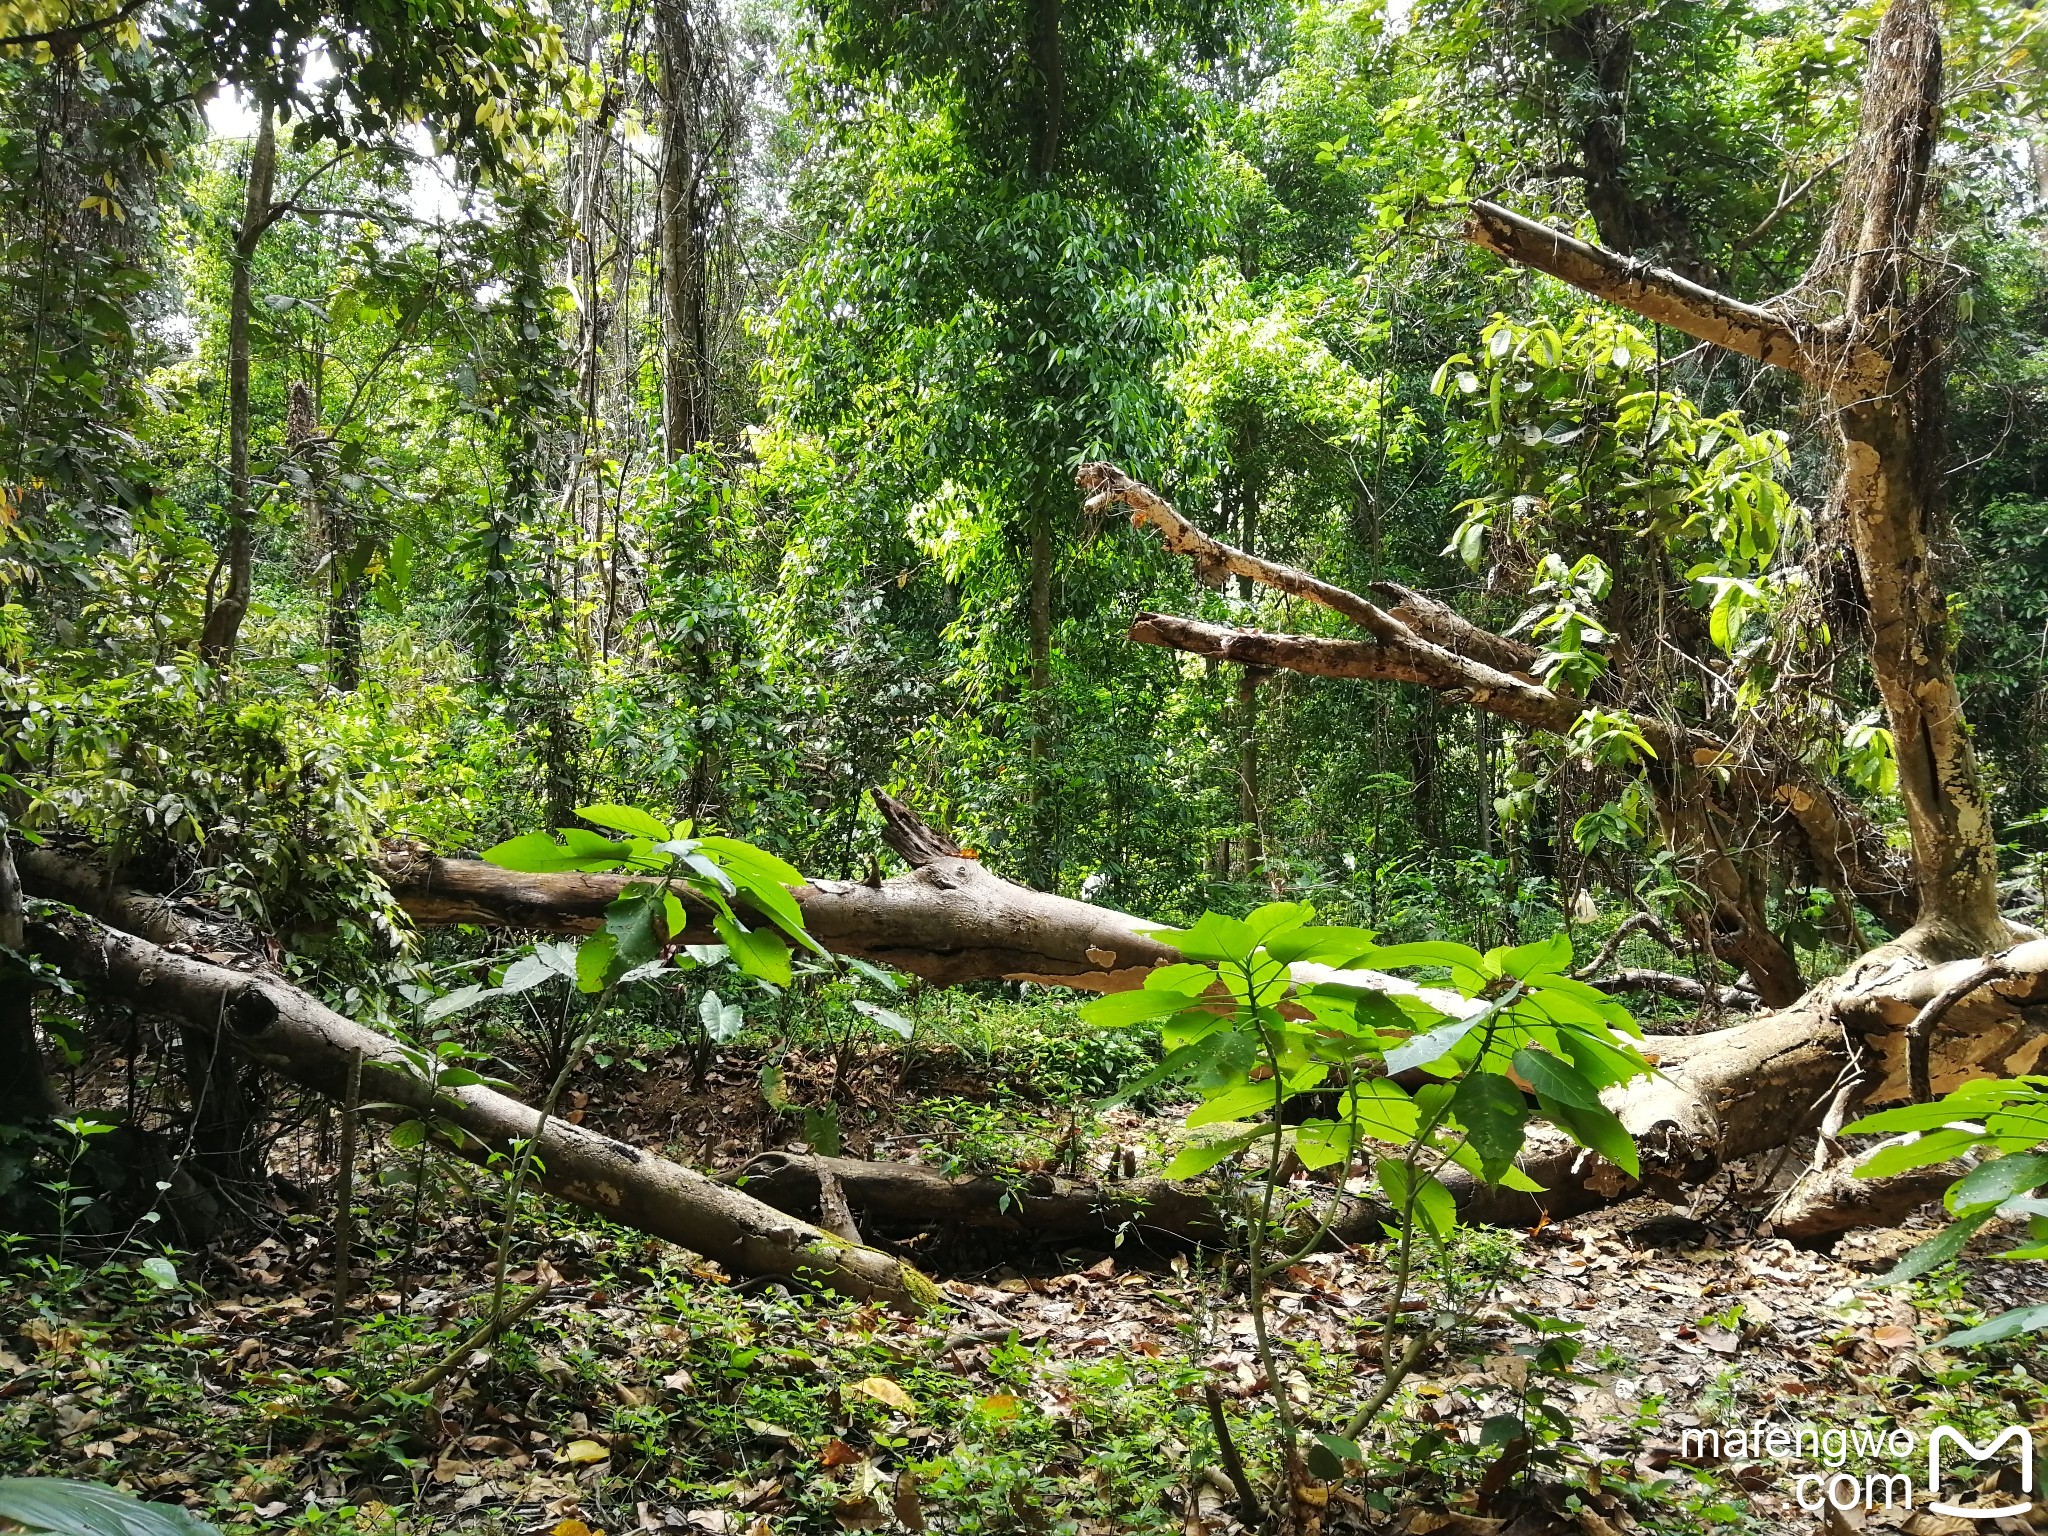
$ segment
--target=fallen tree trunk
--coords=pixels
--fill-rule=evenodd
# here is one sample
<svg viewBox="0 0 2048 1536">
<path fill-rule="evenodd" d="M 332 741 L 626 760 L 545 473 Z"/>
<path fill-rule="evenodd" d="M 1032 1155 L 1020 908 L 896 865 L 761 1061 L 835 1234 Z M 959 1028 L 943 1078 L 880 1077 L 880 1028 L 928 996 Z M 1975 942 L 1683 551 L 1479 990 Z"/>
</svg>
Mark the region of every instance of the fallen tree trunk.
<svg viewBox="0 0 2048 1536">
<path fill-rule="evenodd" d="M 1516 1226 L 1581 1213 L 1644 1189 L 1673 1195 L 1733 1160 L 1778 1148 L 1818 1124 L 1850 1065 L 1845 1030 L 1859 1037 L 1877 1101 L 1906 1096 L 1910 1073 L 1905 1030 L 1927 999 L 1938 995 L 1976 962 L 1926 966 L 1874 953 L 1874 961 L 1823 987 L 1809 1003 L 1708 1035 L 1647 1038 L 1644 1046 L 1660 1073 L 1603 1095 L 1636 1139 L 1644 1173 L 1641 1181 L 1545 1127 L 1533 1129 L 1518 1165 L 1546 1188 L 1542 1195 L 1484 1186 L 1454 1167 L 1441 1175 L 1467 1219 Z M 1104 1183 L 1034 1174 L 954 1178 L 931 1166 L 773 1152 L 757 1158 L 732 1178 L 750 1193 L 782 1209 L 805 1214 L 819 1209 L 820 1173 L 830 1173 L 849 1203 L 869 1219 L 900 1228 L 950 1224 L 1031 1234 L 1059 1241 L 1110 1239 L 1124 1231 L 1209 1243 L 1225 1237 L 1231 1223 L 1213 1185 L 1147 1177 Z M 2012 974 L 1957 1003 L 1930 1057 L 1938 1090 L 1973 1077 L 2035 1071 L 2048 1044 L 2048 941 L 2035 941 L 2007 955 Z M 1961 1170 L 1951 1165 L 1873 1181 L 1856 1179 L 1848 1161 L 1801 1180 L 1773 1216 L 1773 1232 L 1802 1242 L 1823 1239 L 1854 1227 L 1891 1223 L 1938 1196 Z M 1388 1214 L 1383 1204 L 1310 1186 L 1299 1194 L 1337 1243 L 1375 1241 Z"/>
<path fill-rule="evenodd" d="M 1976 961 L 1927 964 L 1907 946 L 1881 946 L 1789 1007 L 1702 1035 L 1650 1036 L 1643 1046 L 1660 1073 L 1608 1092 L 1608 1102 L 1640 1144 L 1646 1183 L 1668 1191 L 1701 1178 L 1728 1162 L 1782 1145 L 1816 1126 L 1851 1065 L 1853 1035 L 1870 1070 L 1863 1101 L 1882 1102 L 1911 1092 L 1907 1029 L 1924 1006 L 1952 986 Z M 892 801 L 890 841 L 920 867 L 878 887 L 819 882 L 798 893 L 823 942 L 843 953 L 895 955 L 896 962 L 938 981 L 992 976 L 1106 992 L 1137 986 L 1149 967 L 1181 958 L 1169 945 L 1135 934 L 1143 920 L 1022 888 L 953 853 Z M 2033 941 L 2007 953 L 2004 973 L 1978 986 L 1948 1012 L 1930 1051 L 1930 1072 L 1937 1092 L 1973 1077 L 2034 1071 L 2048 1043 L 2048 941 Z M 1593 1208 L 1639 1187 L 1618 1168 L 1560 1137 L 1533 1135 L 1522 1163 L 1549 1191 L 1542 1197 L 1454 1184 L 1463 1206 L 1477 1218 L 1521 1223 Z M 443 878 L 459 877 L 469 895 L 468 916 L 563 929 L 589 921 L 588 876 L 517 876 L 517 903 L 490 867 L 437 860 Z M 1477 1006 L 1456 993 L 1362 970 L 1344 978 L 1361 985 L 1417 993 L 1454 1015 Z M 846 891 L 862 891 L 859 922 L 837 920 Z M 399 885 L 400 898 L 416 913 L 426 904 Z M 1303 979 L 1332 977 L 1325 968 L 1302 967 Z M 945 911 L 948 892 L 962 893 L 959 907 Z M 555 890 L 569 899 L 551 907 Z"/>
<path fill-rule="evenodd" d="M 438 1144 L 475 1163 L 502 1167 L 526 1142 L 533 1142 L 535 1179 L 542 1189 L 607 1217 L 696 1251 L 741 1275 L 808 1281 L 916 1314 L 939 1300 L 931 1281 L 901 1260 L 842 1240 L 713 1179 L 542 1112 L 482 1085 L 438 1086 L 388 1037 L 356 1024 L 289 984 L 188 956 L 81 915 L 30 924 L 28 944 L 77 982 L 123 1002 L 218 1034 L 248 1057 L 290 1081 L 337 1100 L 346 1092 L 352 1065 L 359 1057 L 363 1096 L 383 1106 L 371 1111 L 388 1120 L 420 1119 Z M 116 892 L 103 902 L 112 920 L 159 927 L 167 920 L 165 903 Z"/>
<path fill-rule="evenodd" d="M 1855 1060 L 1869 1065 L 1869 1102 L 1905 1098 L 1911 1089 L 1907 1029 L 1929 1002 L 1949 991 L 1976 960 L 1930 965 L 1897 944 L 1881 947 L 1792 1006 L 1704 1035 L 1650 1036 L 1643 1045 L 1660 1074 L 1608 1092 L 1608 1103 L 1639 1143 L 1647 1186 L 1667 1191 L 1705 1176 L 1726 1162 L 1780 1146 L 1816 1125 L 1851 1065 L 1850 1038 L 1862 1043 Z M 936 980 L 1003 977 L 1103 992 L 1137 986 L 1150 966 L 1181 958 L 1171 946 L 1138 934 L 1142 919 L 1020 888 L 961 856 L 889 801 L 898 821 L 889 835 L 921 867 L 878 886 L 819 881 L 797 893 L 823 941 L 843 953 L 887 956 Z M 2007 951 L 2002 970 L 1949 1007 L 1930 1046 L 1929 1069 L 1937 1092 L 1975 1076 L 2035 1071 L 2048 1040 L 2048 939 Z M 624 882 L 617 877 L 512 874 L 471 860 L 412 861 L 410 882 L 396 888 L 420 920 L 479 922 L 563 932 L 587 931 Z M 1542 1197 L 1453 1183 L 1473 1218 L 1524 1223 L 1592 1208 L 1640 1187 L 1613 1165 L 1558 1136 L 1532 1135 L 1522 1166 L 1548 1190 Z M 91 868 L 38 849 L 23 860 L 23 880 L 32 892 L 99 910 L 113 924 L 167 937 L 188 919 L 163 900 L 124 892 L 105 897 Z M 1387 991 L 1417 993 L 1452 1015 L 1480 1006 L 1455 993 L 1359 970 L 1343 979 Z M 1323 967 L 1300 967 L 1303 980 L 1336 975 Z"/>
</svg>

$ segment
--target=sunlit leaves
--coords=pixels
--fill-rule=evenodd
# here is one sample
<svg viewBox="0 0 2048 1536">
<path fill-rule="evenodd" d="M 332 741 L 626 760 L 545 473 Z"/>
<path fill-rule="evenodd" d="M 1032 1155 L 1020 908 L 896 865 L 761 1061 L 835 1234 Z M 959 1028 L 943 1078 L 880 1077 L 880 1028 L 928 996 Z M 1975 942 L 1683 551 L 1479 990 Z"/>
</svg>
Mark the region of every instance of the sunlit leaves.
<svg viewBox="0 0 2048 1536">
<path fill-rule="evenodd" d="M 534 832 L 502 842 L 484 853 L 485 860 L 506 869 L 530 873 L 600 873 L 627 869 L 652 876 L 647 882 L 628 885 L 606 909 L 603 930 L 583 942 L 576 955 L 575 978 L 580 991 L 597 994 L 657 961 L 677 944 L 689 919 L 683 895 L 709 908 L 711 924 L 736 965 L 745 973 L 784 988 L 793 980 L 790 939 L 821 954 L 825 952 L 804 929 L 801 910 L 787 888 L 801 883 L 801 876 L 791 865 L 741 840 L 720 836 L 692 837 L 689 823 L 666 824 L 646 811 L 628 806 L 603 804 L 579 808 L 578 816 L 623 837 L 610 839 L 582 828 L 559 828 L 556 837 Z M 730 898 L 742 898 L 768 920 L 768 927 L 749 923 L 735 909 Z"/>
<path fill-rule="evenodd" d="M 1190 928 L 1157 933 L 1190 959 L 1153 970 L 1140 988 L 1090 1001 L 1082 1017 L 1108 1028 L 1157 1023 L 1166 1050 L 1161 1062 L 1125 1095 L 1175 1079 L 1192 1083 L 1202 1101 L 1186 1116 L 1189 1129 L 1248 1123 L 1247 1128 L 1182 1149 L 1167 1170 L 1176 1179 L 1206 1172 L 1238 1153 L 1284 1138 L 1303 1169 L 1349 1168 L 1369 1145 L 1395 1150 L 1376 1159 L 1375 1176 L 1395 1206 L 1430 1236 L 1443 1237 L 1456 1221 L 1449 1191 L 1432 1171 L 1453 1165 L 1491 1184 L 1536 1187 L 1516 1166 L 1531 1119 L 1540 1117 L 1635 1177 L 1639 1167 L 1632 1139 L 1601 1099 L 1601 1091 L 1650 1070 L 1630 1040 L 1637 1030 L 1625 1009 L 1566 973 L 1573 955 L 1563 935 L 1486 952 L 1441 940 L 1379 947 L 1364 931 L 1314 926 L 1306 903 L 1271 903 L 1239 918 L 1208 912 Z M 1361 966 L 1440 970 L 1470 1002 L 1454 1009 L 1444 995 L 1379 984 Z M 1337 1087 L 1337 1116 L 1316 1115 L 1285 1131 L 1290 1101 Z M 1402 1084 L 1418 1073 L 1435 1080 L 1411 1091 Z M 1285 957 L 1313 957 L 1297 974 Z"/>
<path fill-rule="evenodd" d="M 1950 1186 L 1943 1201 L 1957 1220 L 1906 1255 L 1879 1283 L 1893 1284 L 1922 1275 L 1959 1254 L 1965 1242 L 1994 1215 L 2027 1218 L 2033 1241 L 2004 1254 L 2008 1259 L 2048 1258 L 2048 1204 L 2031 1193 L 2048 1183 L 2048 1076 L 1973 1079 L 1933 1103 L 1903 1105 L 1865 1116 L 1845 1127 L 1847 1133 L 1903 1132 L 1904 1136 L 1864 1156 L 1855 1168 L 1858 1177 L 1877 1178 L 1973 1156 L 1981 1158 Z M 1973 1330 L 1964 1342 L 1987 1341 L 1995 1335 Z"/>
</svg>

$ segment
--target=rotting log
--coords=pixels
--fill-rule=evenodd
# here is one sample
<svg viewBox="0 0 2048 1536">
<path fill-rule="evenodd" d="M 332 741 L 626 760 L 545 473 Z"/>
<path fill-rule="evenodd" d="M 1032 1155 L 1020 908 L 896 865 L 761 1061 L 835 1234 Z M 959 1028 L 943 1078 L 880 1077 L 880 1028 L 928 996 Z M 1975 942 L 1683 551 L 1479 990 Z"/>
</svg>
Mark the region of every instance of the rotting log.
<svg viewBox="0 0 2048 1536">
<path fill-rule="evenodd" d="M 30 924 L 29 947 L 84 987 L 134 1007 L 180 1019 L 194 1029 L 216 1031 L 241 1053 L 291 1082 L 340 1101 L 358 1059 L 363 1092 L 379 1107 L 365 1110 L 388 1120 L 421 1119 L 438 1145 L 488 1167 L 533 1142 L 535 1181 L 544 1190 L 608 1218 L 696 1251 L 741 1276 L 806 1281 L 915 1314 L 939 1300 L 932 1283 L 910 1265 L 871 1248 L 852 1245 L 707 1176 L 542 1112 L 481 1084 L 439 1088 L 422 1075 L 393 1040 L 348 1019 L 288 983 L 181 954 L 83 915 L 67 914 Z M 163 903 L 115 896 L 110 916 L 162 917 Z"/>
</svg>

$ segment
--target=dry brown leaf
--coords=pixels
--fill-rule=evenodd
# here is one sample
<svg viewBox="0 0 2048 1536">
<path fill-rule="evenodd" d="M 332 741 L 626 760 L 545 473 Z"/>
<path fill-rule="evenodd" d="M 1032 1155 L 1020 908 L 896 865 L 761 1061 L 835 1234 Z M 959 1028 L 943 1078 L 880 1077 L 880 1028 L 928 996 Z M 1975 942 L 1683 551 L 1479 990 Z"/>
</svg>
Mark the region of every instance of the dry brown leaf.
<svg viewBox="0 0 2048 1536">
<path fill-rule="evenodd" d="M 852 1389 L 899 1412 L 914 1417 L 916 1413 L 914 1401 L 905 1389 L 892 1379 L 881 1376 L 871 1376 L 853 1384 Z"/>
<path fill-rule="evenodd" d="M 834 1518 L 843 1530 L 876 1530 L 886 1523 L 886 1517 L 880 1505 L 871 1497 L 865 1495 L 840 1501 L 834 1508 Z"/>
<path fill-rule="evenodd" d="M 916 1479 L 910 1469 L 905 1469 L 897 1478 L 892 1499 L 892 1510 L 898 1522 L 911 1532 L 924 1532 L 927 1528 Z"/>
<path fill-rule="evenodd" d="M 827 1440 L 821 1450 L 819 1459 L 823 1466 L 830 1468 L 852 1465 L 863 1459 L 862 1453 L 838 1438 L 834 1437 Z"/>
</svg>

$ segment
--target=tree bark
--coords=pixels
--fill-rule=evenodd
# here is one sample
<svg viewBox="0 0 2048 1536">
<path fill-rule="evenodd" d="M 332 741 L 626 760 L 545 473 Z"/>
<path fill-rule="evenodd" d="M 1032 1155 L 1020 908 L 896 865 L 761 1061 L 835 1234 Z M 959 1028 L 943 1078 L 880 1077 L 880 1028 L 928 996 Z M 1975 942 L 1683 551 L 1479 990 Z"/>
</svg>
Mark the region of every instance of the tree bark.
<svg viewBox="0 0 2048 1536">
<path fill-rule="evenodd" d="M 1546 1188 L 1541 1195 L 1487 1187 L 1452 1167 L 1440 1174 L 1469 1219 L 1511 1225 L 1584 1212 L 1647 1188 L 1668 1194 L 1697 1183 L 1727 1163 L 1781 1146 L 1817 1125 L 1843 1077 L 1845 1029 L 1859 1037 L 1874 1068 L 1869 1101 L 1897 1100 L 1907 1093 L 1906 1029 L 1916 1012 L 1975 962 L 1927 965 L 1893 947 L 1821 986 L 1794 1007 L 1702 1036 L 1649 1036 L 1643 1046 L 1660 1073 L 1602 1094 L 1636 1140 L 1645 1176 L 1640 1181 L 1546 1127 L 1534 1127 L 1518 1165 Z M 1146 1178 L 1103 1184 L 1030 1175 L 1019 1191 L 994 1178 L 953 1179 L 927 1166 L 837 1159 L 828 1164 L 850 1204 L 888 1225 L 955 1223 L 1068 1238 L 1108 1237 L 1125 1228 L 1205 1242 L 1229 1224 L 1211 1187 Z M 1937 1045 L 1934 1078 L 1943 1092 L 1974 1076 L 2035 1072 L 2048 1052 L 2048 941 L 2032 941 L 2011 953 L 2012 973 L 1974 991 L 1957 1007 Z M 1860 1198 L 1850 1174 L 1839 1170 L 1778 1212 L 1778 1231 L 1807 1240 L 1899 1216 L 1938 1194 L 1948 1177 L 1881 1181 Z M 815 1210 L 818 1171 L 813 1159 L 771 1152 L 737 1175 L 744 1188 L 787 1210 Z M 1369 1241 L 1378 1235 L 1385 1208 L 1370 1200 L 1338 1199 L 1330 1230 L 1337 1241 Z M 1453 1010 L 1480 1005 L 1432 992 L 1432 1001 Z"/>
<path fill-rule="evenodd" d="M 1033 179 L 1044 182 L 1054 179 L 1063 132 L 1066 83 L 1061 36 L 1062 0 L 1033 0 L 1030 48 L 1032 66 L 1038 77 L 1037 114 L 1031 149 L 1031 172 Z"/>
<path fill-rule="evenodd" d="M 1548 50 L 1561 63 L 1585 72 L 1589 105 L 1577 137 L 1586 206 L 1601 240 L 1609 247 L 1633 256 L 1659 259 L 1691 279 L 1712 284 L 1716 274 L 1698 252 L 1694 230 L 1683 206 L 1670 196 L 1656 204 L 1636 191 L 1629 167 L 1627 111 L 1636 59 L 1633 32 L 1606 5 L 1594 4 L 1541 33 Z"/>
<path fill-rule="evenodd" d="M 1243 851 L 1243 875 L 1249 881 L 1263 878 L 1265 857 L 1260 790 L 1260 765 L 1258 687 L 1264 674 L 1255 669 L 1247 668 L 1240 671 L 1237 686 L 1239 744 L 1238 781 L 1238 811 Z"/>
<path fill-rule="evenodd" d="M 254 512 L 250 470 L 250 330 L 254 257 L 263 234 L 275 217 L 271 199 L 276 163 L 274 108 L 267 102 L 263 105 L 246 181 L 244 214 L 230 255 L 231 279 L 227 352 L 229 467 L 224 587 L 205 619 L 200 646 L 201 657 L 216 668 L 230 662 L 252 597 L 254 549 Z"/>
<path fill-rule="evenodd" d="M 1998 911 L 1996 837 L 1953 670 L 1946 599 L 1932 564 L 1928 540 L 1937 520 L 1945 429 L 1940 369 L 1946 302 L 1942 279 L 1920 277 L 1914 243 L 1931 211 L 1929 176 L 1941 107 L 1942 65 L 1939 19 L 1930 0 L 1893 0 L 1869 48 L 1858 134 L 1829 236 L 1791 303 L 1767 308 L 1746 305 L 1672 273 L 1630 262 L 1483 202 L 1473 204 L 1467 235 L 1474 242 L 1644 316 L 1804 378 L 1831 402 L 1842 452 L 1833 500 L 1850 535 L 1869 613 L 1872 673 L 1885 707 L 1912 848 L 1917 904 L 1913 946 L 1930 957 L 1950 958 L 2000 949 L 2015 933 Z"/>
<path fill-rule="evenodd" d="M 1858 1039 L 1871 1102 L 1909 1095 L 1907 1030 L 1923 1008 L 1978 962 L 1930 964 L 1903 944 L 1875 949 L 1841 977 L 1823 983 L 1792 1007 L 1705 1035 L 1650 1037 L 1643 1044 L 1661 1074 L 1608 1091 L 1607 1102 L 1639 1142 L 1647 1182 L 1663 1190 L 1697 1179 L 1727 1161 L 1779 1146 L 1817 1124 L 1837 1093 L 1850 1057 L 1844 1031 Z M 795 892 L 810 932 L 832 950 L 885 962 L 942 983 L 999 978 L 1109 992 L 1138 986 L 1149 969 L 1182 958 L 1172 946 L 1140 935 L 1144 920 L 1018 887 L 956 855 L 933 833 L 918 841 L 900 819 L 890 835 L 921 867 L 880 887 L 820 881 Z M 419 922 L 500 924 L 565 933 L 590 931 L 626 881 L 617 876 L 519 875 L 475 862 L 419 859 L 386 866 L 396 892 Z M 1946 1012 L 1928 1053 L 1933 1087 L 1942 1092 L 1971 1077 L 2039 1071 L 2048 1041 L 2048 939 L 2009 950 L 2003 971 L 1964 995 Z M 1534 1134 L 1522 1164 L 1549 1192 L 1542 1198 L 1452 1183 L 1474 1218 L 1511 1222 L 1590 1208 L 1639 1187 L 1618 1169 L 1557 1135 Z M 21 860 L 25 884 L 37 894 L 97 912 L 112 924 L 162 942 L 178 941 L 188 921 L 171 902 L 130 892 L 107 893 L 96 870 L 47 850 L 32 850 Z M 282 1034 L 260 1060 L 324 1093 L 340 1082 L 347 1055 L 367 1031 L 334 1035 Z M 1298 967 L 1299 976 L 1421 996 L 1446 1014 L 1464 1015 L 1482 1003 L 1385 973 Z M 252 985 L 251 979 L 151 948 L 134 959 L 143 970 L 160 959 L 212 973 L 209 1024 L 230 1001 L 219 989 Z M 59 937 L 49 954 L 76 959 L 81 950 Z M 300 1048 L 316 1053 L 301 1076 L 289 1061 Z M 494 1125 L 513 1112 L 492 1098 Z"/>
<path fill-rule="evenodd" d="M 370 1111 L 388 1120 L 421 1119 L 442 1148 L 488 1167 L 533 1141 L 535 1177 L 542 1189 L 617 1221 L 689 1248 L 743 1275 L 807 1280 L 916 1314 L 939 1300 L 930 1280 L 897 1259 L 835 1238 L 697 1172 L 542 1113 L 481 1085 L 436 1089 L 391 1039 L 354 1023 L 282 981 L 208 964 L 83 916 L 31 926 L 31 945 L 80 983 L 136 1007 L 172 1016 L 292 1082 L 340 1101 L 359 1060 L 361 1085 L 376 1104 Z M 144 900 L 132 917 L 139 927 L 165 921 L 163 905 Z M 118 920 L 125 902 L 117 897 L 108 911 Z"/>
<path fill-rule="evenodd" d="M 713 358 L 709 185 L 711 177 L 706 131 L 716 114 L 706 112 L 723 72 L 714 29 L 700 25 L 692 0 L 658 0 L 652 11 L 661 72 L 663 118 L 658 187 L 662 317 L 662 426 L 665 457 L 672 464 L 714 435 L 712 390 Z"/>
<path fill-rule="evenodd" d="M 61 1112 L 62 1102 L 49 1073 L 36 1032 L 32 988 L 16 957 L 27 956 L 23 883 L 16 863 L 8 817 L 0 814 L 0 1126 L 17 1126 L 47 1119 Z"/>
</svg>

